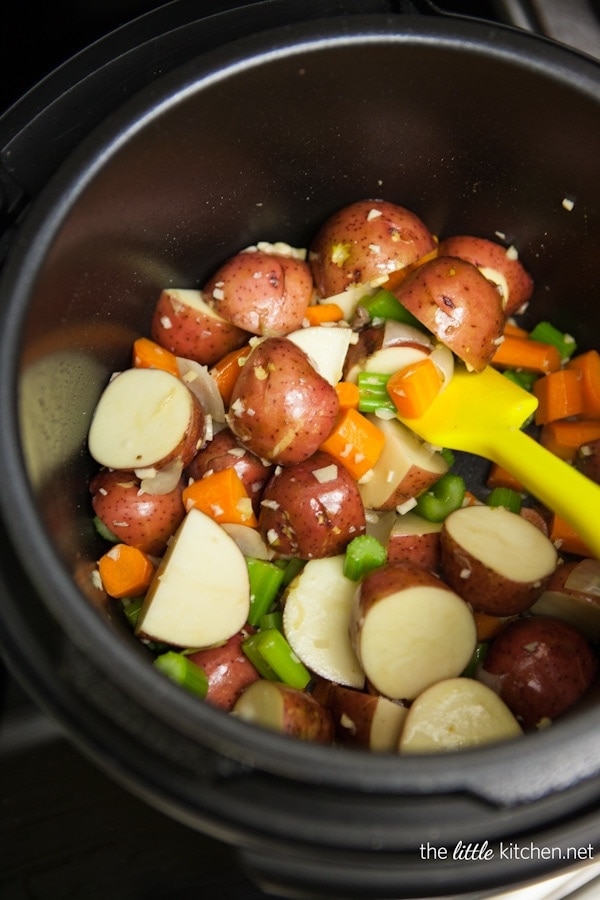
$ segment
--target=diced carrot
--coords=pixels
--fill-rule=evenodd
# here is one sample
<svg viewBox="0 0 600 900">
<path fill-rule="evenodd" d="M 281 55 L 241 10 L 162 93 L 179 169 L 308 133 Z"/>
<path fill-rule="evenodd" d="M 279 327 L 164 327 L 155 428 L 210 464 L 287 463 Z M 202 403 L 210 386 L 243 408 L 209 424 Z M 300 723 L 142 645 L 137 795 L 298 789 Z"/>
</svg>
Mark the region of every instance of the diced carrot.
<svg viewBox="0 0 600 900">
<path fill-rule="evenodd" d="M 360 392 L 357 384 L 345 381 L 340 381 L 335 385 L 335 389 L 338 396 L 339 405 L 340 409 L 344 409 L 351 408 L 358 409 L 360 397 Z"/>
<path fill-rule="evenodd" d="M 485 485 L 491 489 L 498 487 L 505 487 L 520 493 L 524 492 L 524 486 L 509 472 L 497 463 L 492 463 Z"/>
<path fill-rule="evenodd" d="M 330 454 L 358 480 L 375 465 L 383 449 L 385 439 L 383 434 L 379 428 L 353 407 L 340 410 L 335 426 L 325 441 L 321 444 L 320 449 Z"/>
<path fill-rule="evenodd" d="M 503 617 L 495 616 L 479 612 L 474 612 L 473 614 L 477 635 L 477 640 L 483 642 L 491 640 L 497 636 L 507 622 L 512 617 Z"/>
<path fill-rule="evenodd" d="M 479 505 L 482 505 L 482 501 L 472 492 L 466 489 L 462 505 L 464 507 Z"/>
<path fill-rule="evenodd" d="M 241 369 L 252 348 L 245 344 L 244 346 L 227 354 L 210 369 L 210 373 L 216 384 L 225 405 L 229 405 L 233 390 Z"/>
<path fill-rule="evenodd" d="M 332 302 L 327 303 L 315 304 L 308 307 L 304 317 L 312 327 L 325 323 L 330 323 L 337 322 L 343 319 L 344 315 L 343 311 L 339 305 Z"/>
<path fill-rule="evenodd" d="M 540 443 L 547 449 L 562 459 L 569 461 L 573 459 L 577 450 L 581 445 L 600 438 L 600 419 L 580 419 L 578 420 L 558 420 L 543 426 L 540 435 Z"/>
<path fill-rule="evenodd" d="M 559 516 L 554 514 L 552 518 L 549 537 L 558 549 L 565 552 L 585 557 L 593 557 L 594 553 L 591 550 L 573 529 Z"/>
<path fill-rule="evenodd" d="M 544 374 L 560 370 L 562 361 L 559 350 L 555 346 L 524 338 L 507 335 L 498 346 L 491 361 L 492 365 L 499 368 L 511 368 Z"/>
<path fill-rule="evenodd" d="M 583 402 L 582 379 L 580 371 L 574 368 L 566 368 L 558 371 L 549 373 L 535 381 L 532 387 L 532 391 L 538 400 L 538 406 L 535 412 L 535 423 L 540 426 L 558 420 L 583 414 Z"/>
<path fill-rule="evenodd" d="M 440 371 L 430 358 L 426 357 L 394 373 L 387 382 L 387 391 L 400 415 L 407 418 L 417 418 L 423 415 L 437 396 L 443 384 L 443 377 Z"/>
<path fill-rule="evenodd" d="M 147 554 L 137 548 L 121 543 L 112 546 L 98 561 L 98 569 L 103 586 L 108 595 L 115 598 L 138 597 L 146 593 L 152 580 L 155 569 L 153 562 Z"/>
<path fill-rule="evenodd" d="M 162 346 L 148 338 L 144 337 L 140 337 L 133 342 L 132 365 L 137 368 L 153 368 L 165 370 L 179 377 L 179 372 L 176 355 Z"/>
<path fill-rule="evenodd" d="M 437 246 L 432 250 L 420 257 L 412 263 L 391 272 L 386 280 L 381 287 L 392 291 L 401 284 L 408 274 L 421 266 L 425 263 L 439 256 Z"/>
<path fill-rule="evenodd" d="M 508 319 L 505 324 L 503 332 L 505 336 L 509 336 L 521 338 L 526 339 L 529 337 L 529 332 L 525 329 L 515 324 Z"/>
<path fill-rule="evenodd" d="M 600 353 L 596 350 L 591 350 L 573 357 L 567 364 L 567 369 L 575 369 L 581 373 L 583 401 L 583 413 L 586 418 L 600 418 Z"/>
<path fill-rule="evenodd" d="M 197 508 L 220 524 L 240 524 L 252 527 L 257 527 L 257 520 L 254 514 L 251 500 L 242 481 L 234 468 L 230 467 L 210 474 L 189 484 L 183 491 L 183 501 L 187 512 L 192 508 Z"/>
</svg>

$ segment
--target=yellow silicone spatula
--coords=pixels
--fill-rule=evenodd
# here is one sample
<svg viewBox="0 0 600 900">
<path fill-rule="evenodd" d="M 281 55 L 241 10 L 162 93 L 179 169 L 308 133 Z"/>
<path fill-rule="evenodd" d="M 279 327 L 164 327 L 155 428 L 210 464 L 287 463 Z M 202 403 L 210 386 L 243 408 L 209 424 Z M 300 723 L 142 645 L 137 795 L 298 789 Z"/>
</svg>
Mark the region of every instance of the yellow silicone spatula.
<svg viewBox="0 0 600 900">
<path fill-rule="evenodd" d="M 461 366 L 456 368 L 453 376 L 445 390 L 439 394 L 423 416 L 416 418 L 401 418 L 404 424 L 429 443 L 455 450 L 467 451 L 496 462 L 517 478 L 527 491 L 567 522 L 587 545 L 593 554 L 600 558 L 600 487 L 549 451 L 520 429 L 536 408 L 538 399 L 489 366 L 480 373 L 469 372 Z"/>
</svg>

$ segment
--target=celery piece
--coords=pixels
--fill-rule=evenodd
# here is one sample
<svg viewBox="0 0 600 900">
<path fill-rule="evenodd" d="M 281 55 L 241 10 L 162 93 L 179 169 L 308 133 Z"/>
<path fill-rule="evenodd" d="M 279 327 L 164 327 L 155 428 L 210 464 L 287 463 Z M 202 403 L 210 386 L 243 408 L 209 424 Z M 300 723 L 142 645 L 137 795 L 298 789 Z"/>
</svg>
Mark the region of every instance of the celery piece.
<svg viewBox="0 0 600 900">
<path fill-rule="evenodd" d="M 263 615 L 269 611 L 277 596 L 284 579 L 285 572 L 278 566 L 268 561 L 250 557 L 246 559 L 250 582 L 250 608 L 247 621 L 251 625 L 256 626 Z"/>
<path fill-rule="evenodd" d="M 570 358 L 578 347 L 574 339 L 570 334 L 564 333 L 547 321 L 543 321 L 536 324 L 529 335 L 530 339 L 543 343 L 553 345 L 558 349 L 562 359 L 566 360 Z"/>
<path fill-rule="evenodd" d="M 482 663 L 486 656 L 488 651 L 488 644 L 484 642 L 477 642 L 471 659 L 462 674 L 462 677 L 475 678 L 477 672 L 478 666 Z"/>
<path fill-rule="evenodd" d="M 258 626 L 261 631 L 271 629 L 273 628 L 282 631 L 282 624 L 283 616 L 281 610 L 274 610 L 262 616 L 259 621 Z"/>
<path fill-rule="evenodd" d="M 183 654 L 173 651 L 168 651 L 158 656 L 154 661 L 154 666 L 173 681 L 185 689 L 198 696 L 205 697 L 208 690 L 208 679 L 203 669 Z"/>
<path fill-rule="evenodd" d="M 242 643 L 241 648 L 244 654 L 254 667 L 264 679 L 275 681 L 279 680 L 277 674 L 264 659 L 257 646 L 257 641 L 261 631 L 248 636 Z"/>
<path fill-rule="evenodd" d="M 453 451 L 449 448 L 442 448 L 440 452 L 442 456 L 450 468 L 454 465 L 455 461 L 455 455 Z"/>
<path fill-rule="evenodd" d="M 385 546 L 373 535 L 363 534 L 355 538 L 347 545 L 344 560 L 344 575 L 352 581 L 359 581 L 372 570 L 381 566 L 386 562 L 387 554 Z"/>
<path fill-rule="evenodd" d="M 492 489 L 486 498 L 485 502 L 488 506 L 497 507 L 503 507 L 516 514 L 520 513 L 522 502 L 522 496 L 516 491 L 507 487 L 498 486 Z"/>
<path fill-rule="evenodd" d="M 120 541 L 120 538 L 115 535 L 105 524 L 99 516 L 93 516 L 93 523 L 98 534 L 104 539 L 112 543 L 116 543 Z"/>
<path fill-rule="evenodd" d="M 297 557 L 293 557 L 288 560 L 281 561 L 285 563 L 283 568 L 284 574 L 282 585 L 282 587 L 287 587 L 302 570 L 305 565 L 305 561 Z"/>
<path fill-rule="evenodd" d="M 302 690 L 307 686 L 311 678 L 309 671 L 298 658 L 290 646 L 283 633 L 276 629 L 272 628 L 256 633 L 244 642 L 243 647 L 251 640 L 252 647 L 275 675 L 276 679 L 289 686 Z"/>
<path fill-rule="evenodd" d="M 361 299 L 359 305 L 366 309 L 372 319 L 389 319 L 412 325 L 422 330 L 423 326 L 417 318 L 405 308 L 401 302 L 397 299 L 393 293 L 385 289 L 380 289 L 374 294 Z"/>
<path fill-rule="evenodd" d="M 360 372 L 357 379 L 357 383 L 359 390 L 359 411 L 365 413 L 373 413 L 381 409 L 389 410 L 396 414 L 396 408 L 387 391 L 387 383 L 391 375 L 386 374 L 369 372 Z"/>
<path fill-rule="evenodd" d="M 534 372 L 527 372 L 523 370 L 518 371 L 516 370 L 508 369 L 503 372 L 504 376 L 517 385 L 527 391 L 531 391 L 534 383 L 540 376 Z"/>
<path fill-rule="evenodd" d="M 132 628 L 135 628 L 144 600 L 143 596 L 131 599 L 126 597 L 122 599 L 124 613 L 127 621 Z"/>
<path fill-rule="evenodd" d="M 450 513 L 462 506 L 466 491 L 466 486 L 463 478 L 457 474 L 447 473 L 435 483 L 431 489 L 417 498 L 415 512 L 431 522 L 443 522 Z"/>
</svg>

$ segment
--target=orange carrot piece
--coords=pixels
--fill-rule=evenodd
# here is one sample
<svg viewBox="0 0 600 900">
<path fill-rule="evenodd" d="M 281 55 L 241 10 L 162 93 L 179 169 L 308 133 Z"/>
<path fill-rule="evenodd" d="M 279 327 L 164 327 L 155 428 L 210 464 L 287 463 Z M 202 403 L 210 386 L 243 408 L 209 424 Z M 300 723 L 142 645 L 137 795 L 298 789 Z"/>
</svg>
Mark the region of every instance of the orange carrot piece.
<svg viewBox="0 0 600 900">
<path fill-rule="evenodd" d="M 407 418 L 416 418 L 424 414 L 438 394 L 443 384 L 443 375 L 428 356 L 394 373 L 387 382 L 387 391 L 400 415 Z"/>
<path fill-rule="evenodd" d="M 574 368 L 566 368 L 558 371 L 549 373 L 535 381 L 532 388 L 534 394 L 538 400 L 538 406 L 535 412 L 535 423 L 540 426 L 558 420 L 583 414 L 583 402 L 582 379 L 580 371 Z"/>
<path fill-rule="evenodd" d="M 509 320 L 507 320 L 504 327 L 504 335 L 526 339 L 529 337 L 529 332 L 525 329 L 515 324 Z"/>
<path fill-rule="evenodd" d="M 600 419 L 580 419 L 578 420 L 559 420 L 543 425 L 540 436 L 540 443 L 547 449 L 562 459 L 569 461 L 573 459 L 579 446 L 600 438 Z"/>
<path fill-rule="evenodd" d="M 559 551 L 561 551 L 585 557 L 592 557 L 595 555 L 574 530 L 558 515 L 554 514 L 551 523 L 549 536 Z"/>
<path fill-rule="evenodd" d="M 383 449 L 385 439 L 383 434 L 379 428 L 353 407 L 340 410 L 335 426 L 320 448 L 332 456 L 351 473 L 354 478 L 358 480 L 375 465 Z"/>
<path fill-rule="evenodd" d="M 176 355 L 162 346 L 146 337 L 140 337 L 133 342 L 132 365 L 137 368 L 153 368 L 165 370 L 179 377 L 179 371 L 177 363 Z"/>
<path fill-rule="evenodd" d="M 413 262 L 401 268 L 390 272 L 386 280 L 380 287 L 392 291 L 401 284 L 408 274 L 421 266 L 425 263 L 439 256 L 437 245 L 433 250 L 424 255 Z"/>
<path fill-rule="evenodd" d="M 108 595 L 115 598 L 138 597 L 146 593 L 152 580 L 155 569 L 153 562 L 147 554 L 137 548 L 121 543 L 113 545 L 98 561 L 98 569 L 103 586 Z"/>
<path fill-rule="evenodd" d="M 600 353 L 596 350 L 591 350 L 573 357 L 567 364 L 567 369 L 575 369 L 581 373 L 583 402 L 583 413 L 586 418 L 600 418 Z"/>
<path fill-rule="evenodd" d="M 340 409 L 344 409 L 351 408 L 358 409 L 360 397 L 359 387 L 355 383 L 344 381 L 340 381 L 335 385 L 335 389 L 338 396 L 339 405 Z"/>
<path fill-rule="evenodd" d="M 544 374 L 560 370 L 562 363 L 559 350 L 552 345 L 524 338 L 507 335 L 498 346 L 491 361 L 492 365 L 499 368 L 511 368 Z"/>
<path fill-rule="evenodd" d="M 252 503 L 243 483 L 234 468 L 230 467 L 210 474 L 189 484 L 183 491 L 183 501 L 187 512 L 192 508 L 196 508 L 208 515 L 220 524 L 240 524 L 255 528 L 258 523 L 252 507 Z"/>
<path fill-rule="evenodd" d="M 504 626 L 512 617 L 503 617 L 495 616 L 479 612 L 474 612 L 473 614 L 477 635 L 477 640 L 483 642 L 491 640 L 497 636 Z"/>
<path fill-rule="evenodd" d="M 229 404 L 235 384 L 240 373 L 241 368 L 252 350 L 249 346 L 246 345 L 227 354 L 210 369 L 210 373 L 216 384 L 225 405 Z"/>
<path fill-rule="evenodd" d="M 492 463 L 486 482 L 486 486 L 492 489 L 496 487 L 503 487 L 511 489 L 519 493 L 525 492 L 525 489 L 521 482 L 517 479 L 508 471 L 498 464 Z"/>
<path fill-rule="evenodd" d="M 308 322 L 310 326 L 316 326 L 325 323 L 330 323 L 337 322 L 343 319 L 344 315 L 343 311 L 339 305 L 332 302 L 327 303 L 315 304 L 308 307 L 304 317 Z"/>
<path fill-rule="evenodd" d="M 462 507 L 468 507 L 478 505 L 482 505 L 482 501 L 472 492 L 466 489 L 463 500 Z"/>
</svg>

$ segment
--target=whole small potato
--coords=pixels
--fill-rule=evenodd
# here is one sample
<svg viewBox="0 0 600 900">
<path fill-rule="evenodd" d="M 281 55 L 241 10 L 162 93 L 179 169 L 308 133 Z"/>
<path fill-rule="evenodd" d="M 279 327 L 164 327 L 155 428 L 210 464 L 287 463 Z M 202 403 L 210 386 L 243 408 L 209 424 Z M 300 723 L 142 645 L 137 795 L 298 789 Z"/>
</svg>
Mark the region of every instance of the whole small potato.
<svg viewBox="0 0 600 900">
<path fill-rule="evenodd" d="M 241 369 L 233 391 L 227 417 L 228 426 L 240 442 L 257 456 L 281 465 L 292 465 L 307 459 L 315 452 L 331 431 L 339 409 L 339 400 L 334 387 L 316 371 L 305 352 L 288 338 L 265 338 L 256 346 Z"/>
<path fill-rule="evenodd" d="M 514 252 L 514 248 L 507 248 L 496 242 L 484 238 L 465 235 L 457 235 L 446 238 L 439 243 L 439 255 L 458 257 L 474 265 L 490 280 L 497 285 L 502 296 L 505 315 L 510 317 L 528 302 L 533 292 L 533 280 Z"/>
<path fill-rule="evenodd" d="M 553 720 L 579 700 L 594 680 L 597 669 L 597 660 L 587 640 L 572 626 L 555 618 L 532 616 L 513 620 L 508 623 L 491 645 L 485 658 L 478 671 L 478 678 L 497 692 L 525 728 L 533 728 L 547 719 Z"/>
<path fill-rule="evenodd" d="M 438 256 L 411 272 L 395 291 L 395 295 L 404 306 L 444 344 L 452 350 L 472 370 L 481 371 L 492 359 L 502 335 L 506 319 L 500 294 L 496 288 L 474 265 L 461 259 L 447 256 Z"/>
<path fill-rule="evenodd" d="M 587 477 L 596 483 L 600 485 L 600 439 L 596 439 L 585 443 L 579 447 L 575 455 L 574 462 L 575 467 Z"/>
<path fill-rule="evenodd" d="M 236 254 L 215 272 L 203 289 L 203 294 L 219 315 L 239 328 L 256 335 L 271 336 L 283 336 L 301 327 L 313 294 L 313 282 L 309 266 L 305 261 L 289 256 L 254 249 Z"/>
<path fill-rule="evenodd" d="M 121 542 L 138 548 L 151 555 L 160 555 L 165 549 L 168 540 L 174 533 L 186 514 L 182 498 L 183 480 L 169 493 L 156 495 L 141 491 L 141 482 L 133 473 L 114 470 L 101 470 L 90 481 L 91 502 L 94 512 L 102 522 Z"/>
<path fill-rule="evenodd" d="M 241 648 L 242 643 L 254 630 L 248 627 L 229 638 L 223 645 L 199 650 L 190 654 L 188 658 L 203 669 L 208 681 L 208 689 L 205 700 L 210 704 L 226 711 L 230 711 L 241 694 L 250 685 L 261 677 Z"/>
<path fill-rule="evenodd" d="M 433 250 L 436 245 L 431 232 L 416 214 L 396 204 L 380 200 L 362 200 L 351 204 L 334 213 L 319 230 L 310 247 L 309 261 L 318 294 L 322 297 L 328 297 L 342 292 L 353 285 L 377 280 L 381 283 L 393 272 L 403 268 Z"/>
<path fill-rule="evenodd" d="M 304 559 L 321 558 L 342 553 L 350 540 L 364 532 L 366 528 L 365 513 L 356 482 L 344 467 L 338 464 L 329 454 L 319 451 L 307 460 L 293 466 L 287 466 L 275 472 L 265 487 L 259 517 L 259 528 L 264 540 L 277 555 L 284 557 L 296 556 Z"/>
</svg>

